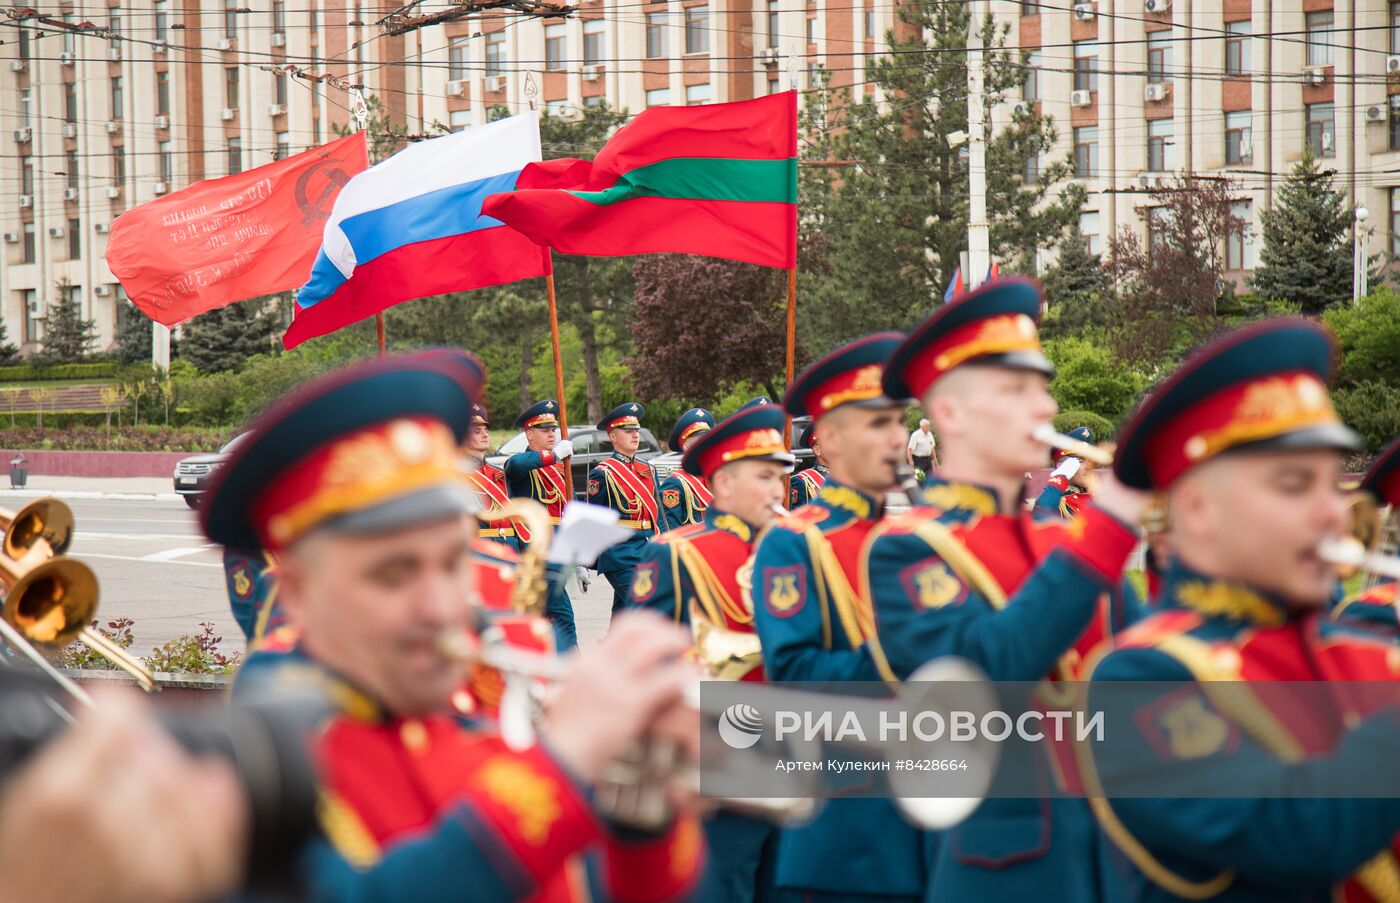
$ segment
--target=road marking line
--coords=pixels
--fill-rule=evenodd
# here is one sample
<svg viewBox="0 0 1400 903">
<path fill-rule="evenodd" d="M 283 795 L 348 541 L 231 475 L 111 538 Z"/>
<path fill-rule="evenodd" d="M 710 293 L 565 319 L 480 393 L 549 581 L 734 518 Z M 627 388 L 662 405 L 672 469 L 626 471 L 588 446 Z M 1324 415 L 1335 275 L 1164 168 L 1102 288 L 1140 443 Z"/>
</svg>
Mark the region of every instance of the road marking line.
<svg viewBox="0 0 1400 903">
<path fill-rule="evenodd" d="M 165 560 L 153 561 L 149 559 L 140 557 L 92 553 L 82 553 L 76 557 L 84 560 L 91 559 L 122 560 L 126 561 L 194 566 L 222 569 L 223 565 L 218 563 L 178 560 Z"/>
<path fill-rule="evenodd" d="M 144 556 L 142 556 L 142 560 L 153 561 L 169 561 L 200 553 L 217 547 L 212 544 L 206 544 L 201 546 L 170 549 L 164 550 Z"/>
<path fill-rule="evenodd" d="M 76 536 L 81 539 L 153 541 L 176 541 L 202 538 L 199 533 L 135 533 L 103 532 L 78 530 Z"/>
</svg>

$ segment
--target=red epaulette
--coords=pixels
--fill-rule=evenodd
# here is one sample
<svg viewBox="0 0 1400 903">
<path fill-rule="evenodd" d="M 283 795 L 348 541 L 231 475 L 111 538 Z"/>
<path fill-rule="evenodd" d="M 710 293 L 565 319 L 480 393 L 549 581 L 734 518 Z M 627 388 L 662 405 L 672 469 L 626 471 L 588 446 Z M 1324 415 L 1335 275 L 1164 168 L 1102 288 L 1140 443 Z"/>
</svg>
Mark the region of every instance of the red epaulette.
<svg viewBox="0 0 1400 903">
<path fill-rule="evenodd" d="M 811 504 L 807 504 L 777 521 L 775 527 L 786 529 L 800 534 L 807 528 L 828 518 L 830 514 L 829 510 L 822 506 Z"/>
<path fill-rule="evenodd" d="M 1358 594 L 1350 601 L 1384 606 L 1395 605 L 1400 596 L 1400 583 L 1394 582 L 1389 582 L 1376 585 Z"/>
<path fill-rule="evenodd" d="M 921 524 L 930 520 L 936 520 L 943 514 L 943 509 L 930 506 L 915 506 L 904 512 L 887 517 L 877 528 L 884 535 L 907 535 L 911 533 Z M 948 529 L 956 531 L 956 525 L 949 525 Z"/>
<path fill-rule="evenodd" d="M 1118 635 L 1114 643 L 1115 648 L 1154 648 L 1170 637 L 1185 634 L 1203 622 L 1203 616 L 1196 611 L 1177 609 L 1172 609 L 1155 613 L 1129 627 Z"/>
</svg>

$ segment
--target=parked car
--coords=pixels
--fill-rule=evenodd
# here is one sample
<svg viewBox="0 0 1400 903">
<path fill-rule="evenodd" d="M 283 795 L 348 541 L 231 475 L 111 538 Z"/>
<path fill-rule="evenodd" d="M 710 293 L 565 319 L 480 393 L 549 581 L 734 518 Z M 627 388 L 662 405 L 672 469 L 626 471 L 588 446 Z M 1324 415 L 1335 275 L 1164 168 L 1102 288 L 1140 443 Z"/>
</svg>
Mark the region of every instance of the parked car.
<svg viewBox="0 0 1400 903">
<path fill-rule="evenodd" d="M 612 454 L 613 446 L 606 433 L 600 431 L 591 425 L 569 427 L 569 438 L 575 448 L 571 466 L 576 497 L 582 498 L 586 495 L 588 472 L 596 463 Z M 496 454 L 487 457 L 487 462 L 502 468 L 507 458 L 528 449 L 525 434 L 520 432 L 501 445 Z M 649 429 L 643 428 L 637 458 L 644 460 L 652 460 L 661 454 L 661 447 Z"/>
<path fill-rule="evenodd" d="M 792 425 L 791 440 L 792 450 L 796 460 L 794 467 L 794 472 L 809 468 L 815 465 L 815 454 L 810 448 L 800 447 L 801 434 L 811 419 L 805 417 L 794 421 Z M 653 458 L 651 462 L 657 470 L 659 479 L 663 480 L 681 466 L 682 453 L 678 451 L 670 451 Z"/>
<path fill-rule="evenodd" d="M 227 459 L 239 443 L 246 437 L 247 432 L 234 437 L 217 452 L 190 456 L 178 462 L 173 475 L 175 492 L 181 496 L 190 508 L 197 507 L 202 493 L 207 490 L 213 474 Z"/>
</svg>

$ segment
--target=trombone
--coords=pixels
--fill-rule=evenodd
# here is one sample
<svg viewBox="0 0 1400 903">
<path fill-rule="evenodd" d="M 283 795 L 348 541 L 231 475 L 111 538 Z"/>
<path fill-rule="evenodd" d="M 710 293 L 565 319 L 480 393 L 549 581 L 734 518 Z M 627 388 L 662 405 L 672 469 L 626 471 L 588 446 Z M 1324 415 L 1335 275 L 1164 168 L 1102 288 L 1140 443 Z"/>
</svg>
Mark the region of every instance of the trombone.
<svg viewBox="0 0 1400 903">
<path fill-rule="evenodd" d="M 1341 579 L 1346 579 L 1361 571 L 1390 579 L 1400 580 L 1400 557 L 1383 554 L 1379 550 L 1384 531 L 1384 521 L 1381 510 L 1374 497 L 1367 491 L 1359 490 L 1352 493 L 1348 500 L 1348 529 L 1345 535 L 1324 540 L 1317 549 L 1318 556 L 1333 566 Z"/>
<path fill-rule="evenodd" d="M 97 579 L 84 562 L 62 557 L 72 543 L 73 519 L 70 507 L 55 497 L 37 500 L 17 512 L 0 511 L 0 522 L 5 530 L 0 549 L 0 587 L 5 590 L 0 616 L 6 626 L 0 633 L 23 654 L 36 661 L 43 658 L 31 644 L 59 647 L 78 639 L 134 677 L 148 693 L 157 689 L 154 676 L 141 662 L 109 638 L 88 627 L 97 610 L 99 595 Z M 45 672 L 78 700 L 90 705 L 90 698 L 57 670 L 46 667 Z"/>
<path fill-rule="evenodd" d="M 666 824 L 672 814 L 665 788 L 675 779 L 698 791 L 701 763 L 683 760 L 680 751 L 670 744 L 645 740 L 636 750 L 612 764 L 595 789 L 599 807 L 612 818 L 637 828 L 652 829 Z M 573 669 L 570 661 L 510 647 L 492 638 L 488 629 L 479 648 L 456 634 L 444 635 L 440 648 L 455 658 L 465 655 L 506 675 L 507 685 L 500 704 L 500 732 L 509 745 L 521 747 L 533 744 L 540 704 L 530 685 L 549 687 L 567 678 Z M 945 692 L 935 684 L 952 680 L 968 685 L 977 695 L 974 706 L 994 708 L 994 696 L 978 669 L 962 659 L 946 658 L 929 662 L 916 671 L 893 699 L 840 698 L 862 723 L 875 724 L 891 716 L 946 708 Z M 954 798 L 920 798 L 918 771 L 888 771 L 898 807 L 911 822 L 926 830 L 948 829 L 966 819 L 984 800 L 1000 755 L 996 744 L 983 740 L 943 757 L 974 759 L 983 775 L 973 796 Z M 789 796 L 762 798 L 717 795 L 710 798 L 722 807 L 784 824 L 800 824 L 811 819 L 821 805 L 819 781 L 798 771 L 786 777 Z M 831 708 L 832 695 L 753 684 L 744 688 L 746 704 L 765 711 Z M 888 741 L 844 738 L 832 741 L 832 745 L 890 761 L 940 757 L 940 751 L 918 740 Z M 775 756 L 759 747 L 747 751 L 724 748 L 725 767 L 715 778 L 743 773 L 772 775 Z M 700 691 L 705 681 L 697 680 L 687 692 L 687 704 L 697 715 L 719 720 L 730 707 Z M 809 757 L 822 753 L 823 744 L 816 741 L 799 752 Z"/>
</svg>

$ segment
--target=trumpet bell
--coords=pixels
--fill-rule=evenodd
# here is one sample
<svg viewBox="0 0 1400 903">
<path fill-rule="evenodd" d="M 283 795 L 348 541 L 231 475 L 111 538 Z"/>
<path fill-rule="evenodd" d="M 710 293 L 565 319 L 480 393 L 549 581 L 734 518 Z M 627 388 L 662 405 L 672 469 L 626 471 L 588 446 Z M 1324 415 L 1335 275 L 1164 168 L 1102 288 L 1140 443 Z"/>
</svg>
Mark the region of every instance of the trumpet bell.
<svg viewBox="0 0 1400 903">
<path fill-rule="evenodd" d="M 98 604 L 98 583 L 91 569 L 81 562 L 70 559 L 55 559 L 26 570 L 13 584 L 6 595 L 0 615 L 32 641 L 44 644 L 61 645 L 76 638 L 92 619 Z"/>
<path fill-rule="evenodd" d="M 49 546 L 49 555 L 60 556 L 66 553 L 71 544 L 74 531 L 74 519 L 71 509 L 61 500 L 54 498 L 42 498 L 34 501 L 9 516 L 0 511 L 0 526 L 4 526 L 3 554 L 17 560 L 27 556 L 41 540 Z"/>
</svg>

